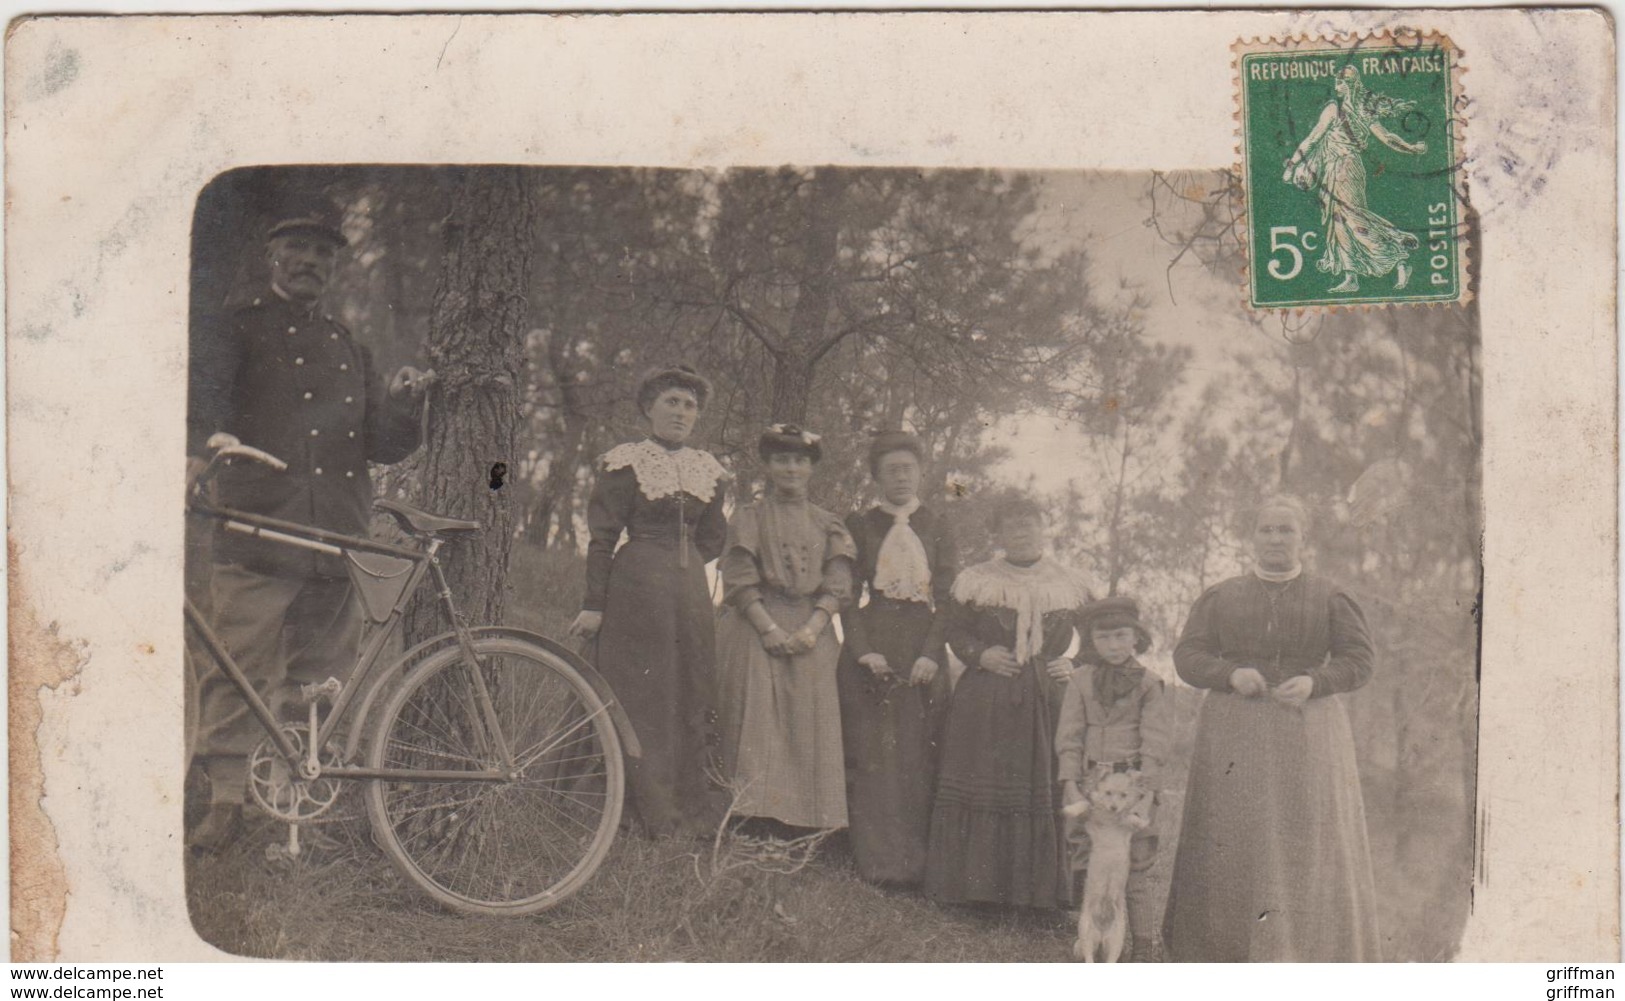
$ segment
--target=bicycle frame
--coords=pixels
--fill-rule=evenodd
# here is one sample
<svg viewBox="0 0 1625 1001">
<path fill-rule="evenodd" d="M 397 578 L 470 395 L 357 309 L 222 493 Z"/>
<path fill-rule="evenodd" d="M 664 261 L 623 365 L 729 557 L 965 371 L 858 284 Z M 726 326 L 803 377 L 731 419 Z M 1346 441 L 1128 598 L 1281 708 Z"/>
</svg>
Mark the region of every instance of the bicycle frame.
<svg viewBox="0 0 1625 1001">
<path fill-rule="evenodd" d="M 215 662 L 230 679 L 287 764 L 303 778 L 382 779 L 409 781 L 508 781 L 516 768 L 480 670 L 469 670 L 488 732 L 492 737 L 503 767 L 481 771 L 455 770 L 372 769 L 352 766 L 322 767 L 319 750 L 326 746 L 344 719 L 357 694 L 372 677 L 383 648 L 399 628 L 407 606 L 427 576 L 433 577 L 437 595 L 469 665 L 478 665 L 471 632 L 461 621 L 436 553 L 444 541 L 431 535 L 421 551 L 193 500 L 190 510 L 223 523 L 225 528 L 284 545 L 332 555 L 355 551 L 398 557 L 413 562 L 408 581 L 386 618 L 360 651 L 350 683 L 344 685 L 302 755 L 287 737 L 280 723 L 198 609 L 188 599 L 185 603 L 185 621 L 194 629 Z"/>
</svg>

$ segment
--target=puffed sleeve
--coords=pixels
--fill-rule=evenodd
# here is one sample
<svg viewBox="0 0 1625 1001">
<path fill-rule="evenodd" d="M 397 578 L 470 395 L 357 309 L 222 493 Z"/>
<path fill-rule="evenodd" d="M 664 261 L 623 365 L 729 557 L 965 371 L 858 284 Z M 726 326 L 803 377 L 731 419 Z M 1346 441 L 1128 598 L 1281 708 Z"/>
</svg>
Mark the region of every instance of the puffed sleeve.
<svg viewBox="0 0 1625 1001">
<path fill-rule="evenodd" d="M 371 461 L 386 464 L 398 462 L 412 454 L 420 445 L 423 396 L 409 402 L 408 398 L 390 398 L 386 382 L 376 371 L 370 350 L 358 343 L 354 347 L 360 356 L 367 395 L 366 400 L 365 429 L 367 438 L 367 458 Z"/>
<path fill-rule="evenodd" d="M 1217 585 L 1202 594 L 1193 605 L 1178 643 L 1172 654 L 1178 676 L 1192 686 L 1209 689 L 1228 690 L 1230 676 L 1240 665 L 1226 660 L 1220 656 L 1219 625 L 1217 618 Z"/>
<path fill-rule="evenodd" d="M 863 590 L 863 582 L 855 579 L 853 583 L 853 602 L 841 616 L 846 648 L 854 660 L 875 652 L 863 614 L 856 606 Z M 865 568 L 873 566 L 873 561 L 864 550 L 868 540 L 864 525 L 865 512 L 859 511 L 849 515 L 846 520 L 848 530 L 858 550 L 857 565 Z"/>
<path fill-rule="evenodd" d="M 935 536 L 930 554 L 932 590 L 935 610 L 931 624 L 918 655 L 935 659 L 942 656 L 953 583 L 959 568 L 959 553 L 956 539 L 947 518 L 939 514 L 934 517 Z"/>
<path fill-rule="evenodd" d="M 826 540 L 822 579 L 814 600 L 815 607 L 825 610 L 831 618 L 852 601 L 854 590 L 854 568 L 856 556 L 856 545 L 845 525 L 833 515 L 827 515 Z"/>
<path fill-rule="evenodd" d="M 1148 676 L 1141 705 L 1140 731 L 1142 772 L 1154 789 L 1160 786 L 1164 769 L 1169 761 L 1173 739 L 1173 712 L 1172 699 L 1161 679 Z"/>
<path fill-rule="evenodd" d="M 637 489 L 636 475 L 629 466 L 612 470 L 601 471 L 590 498 L 587 515 L 589 534 L 586 573 L 586 589 L 582 605 L 584 611 L 602 611 L 605 605 L 613 556 L 623 531 L 631 517 Z"/>
<path fill-rule="evenodd" d="M 1087 729 L 1087 717 L 1083 694 L 1090 682 L 1088 666 L 1082 666 L 1074 670 L 1069 683 L 1065 687 L 1055 736 L 1055 750 L 1057 757 L 1057 778 L 1061 781 L 1083 782 L 1087 770 L 1085 744 Z"/>
<path fill-rule="evenodd" d="M 978 627 L 982 612 L 974 605 L 951 598 L 947 610 L 945 633 L 946 642 L 958 659 L 969 669 L 979 669 L 981 654 L 993 644 L 985 641 Z"/>
<path fill-rule="evenodd" d="M 697 523 L 694 542 L 703 561 L 710 562 L 719 558 L 723 551 L 727 530 L 727 521 L 724 511 L 725 492 L 724 483 L 718 482 L 712 500 L 708 502 Z"/>
<path fill-rule="evenodd" d="M 1374 668 L 1375 652 L 1363 611 L 1351 596 L 1338 589 L 1330 597 L 1330 657 L 1322 666 L 1308 672 L 1313 681 L 1312 698 L 1358 689 L 1368 683 Z"/>
<path fill-rule="evenodd" d="M 733 519 L 728 524 L 719 570 L 724 590 L 724 600 L 734 608 L 745 609 L 761 599 L 762 574 L 757 555 L 760 545 L 760 520 L 756 505 L 738 506 Z"/>
</svg>

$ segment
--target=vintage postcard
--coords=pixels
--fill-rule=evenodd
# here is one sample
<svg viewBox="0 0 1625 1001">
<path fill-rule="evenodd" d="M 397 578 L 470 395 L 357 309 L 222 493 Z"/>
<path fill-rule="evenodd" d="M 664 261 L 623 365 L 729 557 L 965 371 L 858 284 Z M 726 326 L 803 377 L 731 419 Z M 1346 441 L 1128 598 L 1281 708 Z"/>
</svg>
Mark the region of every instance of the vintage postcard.
<svg viewBox="0 0 1625 1001">
<path fill-rule="evenodd" d="M 1615 125 L 1612 25 L 1594 10 L 38 18 L 12 26 L 6 62 L 12 959 L 17 960 L 1270 962 L 1617 961 L 1619 954 Z"/>
</svg>

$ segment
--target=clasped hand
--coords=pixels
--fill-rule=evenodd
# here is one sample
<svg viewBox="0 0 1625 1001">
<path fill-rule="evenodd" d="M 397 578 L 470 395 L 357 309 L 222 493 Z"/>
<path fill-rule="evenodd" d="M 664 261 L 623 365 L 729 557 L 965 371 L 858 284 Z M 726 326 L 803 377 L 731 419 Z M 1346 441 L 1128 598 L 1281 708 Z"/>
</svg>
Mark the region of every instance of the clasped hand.
<svg viewBox="0 0 1625 1001">
<path fill-rule="evenodd" d="M 932 658 L 922 656 L 915 659 L 907 682 L 912 685 L 929 684 L 936 676 L 939 670 L 939 664 Z M 884 678 L 894 677 L 895 673 L 884 655 L 877 653 L 868 653 L 858 659 L 859 663 L 870 671 L 875 677 Z"/>
<path fill-rule="evenodd" d="M 789 633 L 780 626 L 775 625 L 760 636 L 764 651 L 775 657 L 788 657 L 800 655 L 813 649 L 817 642 L 817 635 L 805 626 Z"/>
<path fill-rule="evenodd" d="M 1272 688 L 1267 683 L 1260 671 L 1250 667 L 1242 667 L 1232 672 L 1229 679 L 1230 686 L 1236 693 L 1245 697 L 1256 697 L 1265 695 L 1282 704 L 1299 707 L 1305 704 L 1313 691 L 1313 679 L 1307 675 L 1298 675 Z"/>
<path fill-rule="evenodd" d="M 1001 646 L 992 646 L 983 651 L 979 659 L 979 665 L 982 669 L 1004 677 L 1013 677 L 1020 673 L 1021 664 L 1009 649 Z M 1069 658 L 1059 657 L 1046 662 L 1046 672 L 1052 680 L 1065 682 L 1075 667 Z"/>
</svg>

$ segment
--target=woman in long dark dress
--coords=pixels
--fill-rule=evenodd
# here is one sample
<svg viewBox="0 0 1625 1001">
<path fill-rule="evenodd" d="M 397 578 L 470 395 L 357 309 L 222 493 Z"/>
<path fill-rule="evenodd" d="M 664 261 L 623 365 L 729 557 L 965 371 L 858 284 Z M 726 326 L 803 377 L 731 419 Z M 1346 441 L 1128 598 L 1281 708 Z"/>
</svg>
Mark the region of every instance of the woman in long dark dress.
<svg viewBox="0 0 1625 1001">
<path fill-rule="evenodd" d="M 925 884 L 926 895 L 943 902 L 974 902 L 1034 907 L 1057 907 L 1070 900 L 1069 878 L 1057 809 L 1053 731 L 1062 688 L 1074 667 L 1065 654 L 1075 638 L 1079 610 L 1092 599 L 1081 575 L 1046 556 L 1042 513 L 1031 501 L 1018 497 L 995 509 L 993 530 L 1004 554 L 966 569 L 956 578 L 946 632 L 949 647 L 966 666 L 950 702 L 929 840 Z"/>
<path fill-rule="evenodd" d="M 573 634 L 596 638 L 592 657 L 631 719 L 642 748 L 642 758 L 628 763 L 631 806 L 647 835 L 701 835 L 720 819 L 708 775 L 717 742 L 715 726 L 715 617 L 703 567 L 720 555 L 726 530 L 723 485 L 729 475 L 710 453 L 685 446 L 709 395 L 709 383 L 691 369 L 680 367 L 653 372 L 642 382 L 636 400 L 649 425 L 650 437 L 611 449 L 603 458 L 588 510 L 590 537 L 583 608 L 570 629 Z M 624 530 L 629 540 L 617 551 Z"/>
<path fill-rule="evenodd" d="M 857 594 L 867 590 L 868 604 L 843 613 L 844 647 L 838 674 L 851 842 L 859 875 L 872 881 L 908 885 L 919 884 L 924 875 L 942 717 L 949 693 L 943 640 L 951 587 L 957 567 L 957 550 L 945 519 L 920 504 L 918 496 L 924 449 L 915 436 L 898 431 L 877 435 L 869 450 L 870 471 L 883 495 L 880 504 L 845 519 L 857 548 Z"/>
<path fill-rule="evenodd" d="M 1166 953 L 1175 961 L 1379 961 L 1374 885 L 1352 732 L 1339 694 L 1362 687 L 1373 672 L 1374 652 L 1362 611 L 1351 596 L 1332 581 L 1302 572 L 1300 555 L 1307 518 L 1300 502 L 1277 497 L 1261 507 L 1254 532 L 1255 571 L 1214 585 L 1195 602 L 1173 656 L 1179 676 L 1188 683 L 1207 690 L 1200 712 L 1164 931 Z"/>
</svg>

